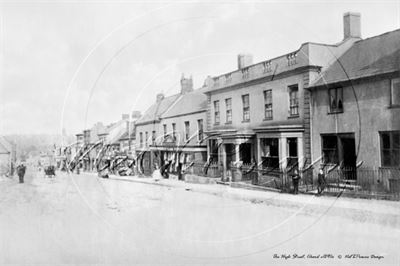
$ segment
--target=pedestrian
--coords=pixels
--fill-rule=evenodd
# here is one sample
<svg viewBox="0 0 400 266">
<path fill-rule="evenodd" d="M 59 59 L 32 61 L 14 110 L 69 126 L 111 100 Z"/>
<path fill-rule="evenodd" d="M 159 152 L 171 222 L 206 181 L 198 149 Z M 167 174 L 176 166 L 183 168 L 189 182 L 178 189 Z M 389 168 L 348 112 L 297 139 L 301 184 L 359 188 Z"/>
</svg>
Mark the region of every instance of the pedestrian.
<svg viewBox="0 0 400 266">
<path fill-rule="evenodd" d="M 26 167 L 22 162 L 17 168 L 17 172 L 19 179 L 19 183 L 24 183 L 24 177 L 26 169 Z"/>
<path fill-rule="evenodd" d="M 294 173 L 292 177 L 294 192 L 294 194 L 298 194 L 298 189 L 300 177 L 298 169 L 296 169 L 298 168 L 294 169 Z"/>
<path fill-rule="evenodd" d="M 321 194 L 325 188 L 326 184 L 325 176 L 322 166 L 319 170 L 318 177 L 318 194 Z"/>
</svg>

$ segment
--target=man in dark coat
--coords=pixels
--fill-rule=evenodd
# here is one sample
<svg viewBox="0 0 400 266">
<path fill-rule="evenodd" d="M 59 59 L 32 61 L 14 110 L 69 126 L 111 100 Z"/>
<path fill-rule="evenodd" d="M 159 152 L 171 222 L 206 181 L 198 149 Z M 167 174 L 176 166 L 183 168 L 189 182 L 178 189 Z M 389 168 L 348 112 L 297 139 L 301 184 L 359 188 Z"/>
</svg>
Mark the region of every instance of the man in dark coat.
<svg viewBox="0 0 400 266">
<path fill-rule="evenodd" d="M 300 176 L 299 172 L 297 168 L 295 168 L 294 171 L 294 173 L 292 177 L 294 190 L 294 194 L 298 194 L 298 188 L 299 184 Z"/>
<path fill-rule="evenodd" d="M 17 172 L 19 179 L 19 183 L 24 183 L 24 177 L 26 169 L 26 167 L 22 162 L 17 168 Z"/>
<path fill-rule="evenodd" d="M 324 168 L 320 168 L 318 175 L 318 194 L 321 194 L 325 188 L 326 184 L 325 175 L 323 169 Z"/>
</svg>

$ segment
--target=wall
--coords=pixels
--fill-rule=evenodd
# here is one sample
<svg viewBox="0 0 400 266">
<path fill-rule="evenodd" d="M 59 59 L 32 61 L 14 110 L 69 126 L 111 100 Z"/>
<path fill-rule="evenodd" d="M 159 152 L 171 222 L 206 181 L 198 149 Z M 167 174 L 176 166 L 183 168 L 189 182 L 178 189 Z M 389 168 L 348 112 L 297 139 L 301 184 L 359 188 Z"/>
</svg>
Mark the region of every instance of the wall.
<svg viewBox="0 0 400 266">
<path fill-rule="evenodd" d="M 136 125 L 136 140 L 135 147 L 136 149 L 140 149 L 140 132 L 144 133 L 143 134 L 143 145 L 142 149 L 144 146 L 146 141 L 145 138 L 146 135 L 145 134 L 146 130 L 148 133 L 148 145 L 152 144 L 151 143 L 151 141 L 152 131 L 156 131 L 156 136 L 157 136 L 163 133 L 160 130 L 160 122 L 155 122 L 148 124 Z"/>
<path fill-rule="evenodd" d="M 233 90 L 219 91 L 213 92 L 211 95 L 211 128 L 214 129 L 230 128 L 241 129 L 251 129 L 259 126 L 271 124 L 282 123 L 286 124 L 291 123 L 302 123 L 303 114 L 302 116 L 303 96 L 304 96 L 303 87 L 303 74 L 298 74 L 283 79 L 279 79 L 264 83 Z M 299 111 L 300 115 L 299 118 L 289 118 L 289 93 L 288 86 L 298 84 Z M 265 121 L 264 118 L 264 99 L 263 90 L 272 89 L 272 99 L 273 119 Z M 242 122 L 243 118 L 243 110 L 242 95 L 249 94 L 250 98 L 250 122 Z M 227 98 L 232 98 L 232 124 L 226 124 L 226 114 L 225 99 Z M 215 125 L 214 114 L 214 101 L 220 100 L 220 126 Z"/>
<path fill-rule="evenodd" d="M 377 167 L 381 166 L 380 153 L 380 139 L 378 131 L 400 130 L 400 108 L 389 108 L 390 98 L 390 79 L 367 82 L 354 85 L 354 90 L 348 86 L 343 88 L 343 113 L 335 114 L 328 114 L 329 108 L 328 89 L 318 89 L 312 92 L 312 111 L 313 115 L 312 120 L 312 148 L 313 160 L 322 155 L 320 134 L 327 133 L 346 133 L 355 132 L 356 150 L 359 145 L 358 157 L 357 161 L 364 161 L 363 166 L 370 167 Z M 361 120 L 361 129 L 359 126 L 359 117 Z"/>
<path fill-rule="evenodd" d="M 162 119 L 160 123 L 160 133 L 159 131 L 160 137 L 163 133 L 163 124 L 167 124 L 167 133 L 172 134 L 172 123 L 176 123 L 176 128 L 177 144 L 182 145 L 186 142 L 185 138 L 185 121 L 189 121 L 190 125 L 190 130 L 189 137 L 196 133 L 198 129 L 197 120 L 203 119 L 203 131 L 207 130 L 206 129 L 206 111 L 202 111 L 204 112 L 180 116 Z M 193 137 L 187 145 L 198 145 L 198 139 L 197 135 Z M 205 142 L 200 145 L 206 145 Z"/>
</svg>

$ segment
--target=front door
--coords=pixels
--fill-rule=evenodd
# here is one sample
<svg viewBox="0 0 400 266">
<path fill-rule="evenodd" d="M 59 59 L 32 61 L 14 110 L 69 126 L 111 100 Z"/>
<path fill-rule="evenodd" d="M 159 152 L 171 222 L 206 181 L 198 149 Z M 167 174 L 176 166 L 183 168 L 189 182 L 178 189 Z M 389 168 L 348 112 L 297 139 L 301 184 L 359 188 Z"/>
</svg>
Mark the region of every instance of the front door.
<svg viewBox="0 0 400 266">
<path fill-rule="evenodd" d="M 240 160 L 244 163 L 248 164 L 251 163 L 252 156 L 251 153 L 251 144 L 249 143 L 244 143 L 240 144 Z"/>
<path fill-rule="evenodd" d="M 356 167 L 356 148 L 354 135 L 353 137 L 342 136 L 344 137 L 340 137 L 340 139 L 342 150 L 342 157 L 344 176 L 347 179 L 351 179 L 355 180 L 357 179 L 356 172 L 357 174 Z"/>
</svg>

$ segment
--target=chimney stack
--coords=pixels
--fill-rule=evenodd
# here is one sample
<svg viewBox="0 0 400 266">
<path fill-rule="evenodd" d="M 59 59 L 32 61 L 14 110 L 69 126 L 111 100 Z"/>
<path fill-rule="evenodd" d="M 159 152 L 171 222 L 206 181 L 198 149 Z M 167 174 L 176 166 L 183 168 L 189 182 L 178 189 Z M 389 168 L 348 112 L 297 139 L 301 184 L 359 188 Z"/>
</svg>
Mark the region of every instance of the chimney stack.
<svg viewBox="0 0 400 266">
<path fill-rule="evenodd" d="M 181 94 L 186 94 L 184 93 L 192 92 L 193 90 L 193 80 L 191 75 L 190 78 L 186 78 L 185 79 L 184 74 L 182 74 L 181 81 L 180 80 L 181 86 Z"/>
<path fill-rule="evenodd" d="M 165 97 L 163 93 L 159 93 L 158 95 L 157 93 L 156 99 L 156 103 L 160 103 Z"/>
<path fill-rule="evenodd" d="M 343 15 L 344 39 L 353 38 L 361 38 L 361 15 L 360 13 L 352 12 L 348 12 Z"/>
<path fill-rule="evenodd" d="M 253 56 L 250 54 L 239 54 L 238 57 L 238 68 L 239 70 L 244 68 L 248 66 L 253 64 Z"/>
<path fill-rule="evenodd" d="M 122 120 L 129 120 L 129 114 L 122 114 Z"/>
</svg>

